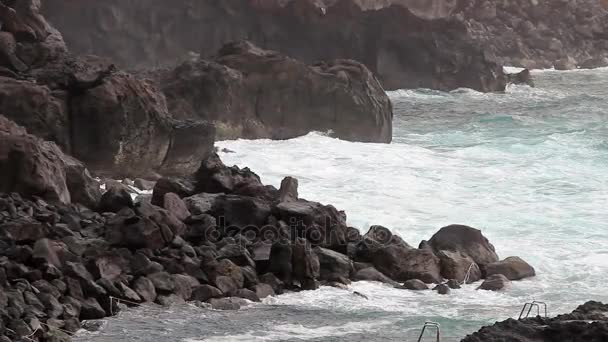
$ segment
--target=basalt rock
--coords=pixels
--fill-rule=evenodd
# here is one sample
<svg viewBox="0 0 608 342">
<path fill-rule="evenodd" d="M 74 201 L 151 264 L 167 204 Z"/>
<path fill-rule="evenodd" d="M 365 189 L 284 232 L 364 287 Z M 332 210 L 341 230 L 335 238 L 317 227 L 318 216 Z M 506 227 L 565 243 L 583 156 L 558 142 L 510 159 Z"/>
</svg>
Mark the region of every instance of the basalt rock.
<svg viewBox="0 0 608 342">
<path fill-rule="evenodd" d="M 536 276 L 535 269 L 522 259 L 518 257 L 509 257 L 504 260 L 486 265 L 486 274 L 489 276 L 496 274 L 500 274 L 504 275 L 507 279 L 512 280 L 518 280 L 526 278 Z"/>
<path fill-rule="evenodd" d="M 111 58 L 124 67 L 147 68 L 171 64 L 189 59 L 196 54 L 208 55 L 208 51 L 215 51 L 228 42 L 249 39 L 263 48 L 275 50 L 308 63 L 345 58 L 360 61 L 379 78 L 385 89 L 411 88 L 421 87 L 447 90 L 464 87 L 485 91 L 504 90 L 507 80 L 500 66 L 492 62 L 470 36 L 467 24 L 449 15 L 456 11 L 455 4 L 437 0 L 429 1 L 402 0 L 369 4 L 367 0 L 327 1 L 325 6 L 310 0 L 268 1 L 235 0 L 230 2 L 200 1 L 192 4 L 185 0 L 170 2 L 141 0 L 126 2 L 118 0 L 103 1 L 87 0 L 75 2 L 67 0 L 47 0 L 43 11 L 62 32 L 69 46 L 76 53 L 93 53 Z M 229 71 L 218 69 L 210 79 L 223 79 Z M 199 45 L 202 38 L 204 46 Z"/>
<path fill-rule="evenodd" d="M 331 132 L 335 136 L 346 140 L 389 143 L 392 138 L 392 106 L 383 89 L 370 71 L 362 64 L 349 60 L 339 60 L 309 66 L 299 61 L 282 55 L 276 52 L 260 49 L 247 41 L 225 45 L 213 61 L 201 60 L 183 64 L 174 69 L 150 74 L 156 81 L 166 97 L 169 108 L 177 118 L 211 121 L 216 123 L 218 139 L 251 138 L 287 139 L 307 134 L 312 131 Z"/>
<path fill-rule="evenodd" d="M 460 252 L 461 255 L 470 257 L 474 262 L 478 264 L 482 271 L 485 265 L 496 262 L 499 260 L 494 247 L 488 240 L 479 230 L 463 225 L 452 225 L 440 229 L 428 242 L 435 252 L 443 250 L 455 252 Z"/>
<path fill-rule="evenodd" d="M 52 202 L 67 204 L 71 202 L 73 196 L 75 201 L 79 200 L 88 205 L 95 205 L 101 195 L 95 182 L 81 163 L 66 155 L 53 143 L 44 141 L 29 134 L 22 128 L 0 115 L 0 192 L 18 192 L 28 196 L 38 196 Z"/>
<path fill-rule="evenodd" d="M 497 323 L 491 326 L 484 327 L 478 331 L 464 338 L 461 342 L 485 342 L 512 341 L 533 342 L 572 341 L 581 340 L 599 342 L 608 338 L 608 307 L 602 303 L 594 302 L 589 302 L 580 306 L 570 314 L 560 315 L 554 318 L 546 318 L 538 317 L 519 320 L 511 319 Z"/>
<path fill-rule="evenodd" d="M 205 122 L 192 120 L 182 121 L 173 119 L 168 111 L 164 96 L 155 88 L 141 79 L 119 71 L 110 63 L 95 56 L 75 57 L 69 55 L 61 36 L 39 13 L 40 1 L 14 0 L 6 4 L 2 3 L 0 9 L 0 21 L 3 25 L 0 37 L 0 69 L 5 71 L 0 78 L 0 112 L 25 127 L 33 134 L 44 139 L 56 142 L 64 151 L 83 161 L 98 174 L 115 176 L 130 175 L 144 175 L 156 171 L 166 174 L 182 174 L 194 171 L 200 159 L 206 157 L 212 150 L 215 132 L 213 126 Z"/>
<path fill-rule="evenodd" d="M 459 0 L 451 15 L 467 25 L 472 38 L 490 59 L 502 64 L 530 68 L 550 68 L 555 65 L 555 69 L 573 69 L 588 60 L 595 60 L 599 62 L 586 65 L 593 67 L 608 65 L 603 59 L 607 47 L 608 25 L 606 25 L 607 9 L 601 1 L 593 0 L 569 1 L 540 0 L 536 1 L 520 0 L 507 1 Z"/>
</svg>

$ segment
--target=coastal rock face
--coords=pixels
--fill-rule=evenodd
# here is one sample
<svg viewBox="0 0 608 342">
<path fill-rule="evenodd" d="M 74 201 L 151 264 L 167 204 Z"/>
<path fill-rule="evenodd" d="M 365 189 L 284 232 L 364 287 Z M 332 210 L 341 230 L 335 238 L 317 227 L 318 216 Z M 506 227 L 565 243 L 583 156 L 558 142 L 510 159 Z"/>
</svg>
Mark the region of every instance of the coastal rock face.
<svg viewBox="0 0 608 342">
<path fill-rule="evenodd" d="M 145 175 L 154 171 L 166 174 L 182 174 L 192 172 L 198 167 L 199 161 L 211 152 L 215 133 L 212 125 L 199 121 L 179 121 L 171 118 L 163 96 L 158 90 L 137 77 L 108 68 L 98 68 L 83 60 L 64 60 L 30 72 L 36 82 L 0 77 L 0 100 L 0 112 L 27 128 L 35 135 L 54 141 L 63 149 L 81 159 L 98 174 L 110 176 L 130 176 Z"/>
<path fill-rule="evenodd" d="M 89 206 L 95 206 L 101 195 L 98 184 L 92 178 L 86 169 L 81 163 L 66 155 L 53 143 L 44 141 L 27 133 L 23 128 L 18 126 L 0 114 L 0 192 L 18 192 L 27 196 L 38 196 L 50 202 L 67 204 L 73 201 Z"/>
<path fill-rule="evenodd" d="M 603 1 L 597 0 L 564 1 L 546 0 L 531 1 L 527 0 L 498 1 L 471 0 L 460 0 L 451 15 L 461 20 L 468 26 L 472 37 L 485 52 L 488 57 L 502 64 L 532 68 L 550 68 L 554 66 L 564 69 L 569 69 L 584 65 L 595 67 L 608 65 L 600 59 L 608 49 L 608 12 Z M 600 63 L 588 63 L 595 61 Z"/>
<path fill-rule="evenodd" d="M 187 62 L 173 69 L 149 73 L 167 98 L 169 109 L 176 118 L 211 121 L 217 125 L 217 139 L 253 138 L 287 139 L 307 134 L 312 131 L 331 132 L 337 137 L 348 140 L 370 142 L 390 142 L 392 138 L 392 106 L 386 94 L 371 72 L 362 64 L 348 60 L 340 60 L 308 66 L 303 63 L 273 51 L 263 50 L 246 41 L 224 45 L 213 61 L 199 60 Z"/>
<path fill-rule="evenodd" d="M 158 0 L 139 0 L 126 2 L 118 0 L 95 1 L 46 0 L 43 12 L 63 33 L 68 45 L 73 52 L 84 54 L 92 53 L 110 58 L 123 67 L 146 68 L 169 65 L 189 59 L 193 53 L 207 56 L 229 42 L 247 39 L 265 49 L 275 50 L 308 63 L 341 59 L 350 59 L 360 61 L 377 76 L 385 89 L 414 88 L 422 87 L 444 90 L 466 87 L 482 91 L 503 91 L 507 82 L 501 66 L 488 60 L 483 52 L 470 39 L 466 25 L 452 18 L 431 20 L 418 17 L 401 4 L 405 3 L 416 13 L 434 17 L 449 13 L 452 6 L 441 1 L 429 1 L 401 0 L 399 4 L 387 7 L 368 4 L 378 10 L 364 10 L 355 0 L 337 0 L 326 8 L 311 0 L 276 1 L 234 0 L 229 2 L 180 0 L 169 2 Z"/>
<path fill-rule="evenodd" d="M 546 318 L 538 317 L 519 320 L 511 319 L 488 326 L 464 338 L 461 342 L 494 342 L 511 341 L 534 342 L 575 341 L 579 340 L 598 342 L 606 340 L 608 336 L 608 305 L 592 301 L 580 306 L 570 314 L 560 315 L 554 318 Z"/>
<path fill-rule="evenodd" d="M 163 95 L 148 83 L 134 76 L 120 72 L 110 63 L 100 58 L 89 56 L 76 58 L 69 55 L 59 32 L 52 28 L 38 12 L 40 1 L 15 0 L 8 5 L 0 4 L 0 21 L 3 25 L 0 34 L 0 113 L 26 128 L 31 133 L 44 139 L 56 142 L 64 151 L 82 160 L 98 174 L 116 176 L 133 176 L 159 172 L 166 174 L 181 174 L 193 172 L 198 166 L 199 161 L 211 152 L 215 133 L 212 125 L 199 121 L 179 121 L 172 118 L 168 111 Z"/>
</svg>

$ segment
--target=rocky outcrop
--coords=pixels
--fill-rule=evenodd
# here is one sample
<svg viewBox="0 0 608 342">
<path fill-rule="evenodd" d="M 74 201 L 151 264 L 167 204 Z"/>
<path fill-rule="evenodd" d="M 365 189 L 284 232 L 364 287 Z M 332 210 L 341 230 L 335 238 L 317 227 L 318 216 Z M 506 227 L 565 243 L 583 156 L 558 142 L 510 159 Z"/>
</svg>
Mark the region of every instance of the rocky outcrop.
<svg viewBox="0 0 608 342">
<path fill-rule="evenodd" d="M 189 59 L 193 53 L 208 56 L 228 42 L 247 39 L 265 49 L 275 50 L 308 63 L 341 59 L 353 59 L 361 62 L 378 77 L 385 89 L 412 88 L 424 87 L 445 90 L 466 87 L 482 91 L 504 91 L 507 79 L 500 66 L 488 60 L 483 52 L 470 39 L 466 25 L 452 18 L 427 19 L 418 17 L 401 4 L 389 7 L 369 5 L 381 9 L 365 10 L 354 0 L 337 0 L 326 8 L 311 0 L 274 1 L 240 0 L 221 2 L 206 0 L 193 3 L 183 0 L 169 2 L 157 0 L 139 0 L 126 2 L 118 0 L 94 1 L 46 0 L 43 12 L 64 34 L 69 47 L 77 53 L 86 54 L 92 53 L 111 58 L 121 66 L 145 68 L 169 65 Z M 417 13 L 423 13 L 433 17 L 449 13 L 452 6 L 446 6 L 440 1 L 400 0 Z"/>
<path fill-rule="evenodd" d="M 286 177 L 280 189 L 263 185 L 252 170 L 225 166 L 215 154 L 201 162 L 199 170 L 188 178 L 160 178 L 154 189 L 155 204 L 144 201 L 133 201 L 124 184 L 106 182 L 107 190 L 93 211 L 58 200 L 51 204 L 37 198 L 22 188 L 14 189 L 32 197 L 26 200 L 16 193 L 0 193 L 0 313 L 2 324 L 21 328 L 0 331 L 12 340 L 29 335 L 38 327 L 33 319 L 72 332 L 78 330 L 81 320 L 102 318 L 119 311 L 116 298 L 133 303 L 155 302 L 161 305 L 179 304 L 188 301 L 205 301 L 217 310 L 236 310 L 247 303 L 242 298 L 253 301 L 284 291 L 315 290 L 320 284 L 344 288 L 352 280 L 378 281 L 405 289 L 426 289 L 425 283 L 438 283 L 437 293 L 448 294 L 459 287 L 459 280 L 443 281 L 442 259 L 436 255 L 431 245 L 437 245 L 446 231 L 440 231 L 431 242 L 416 250 L 385 227 L 373 226 L 365 236 L 346 226 L 346 215 L 333 207 L 299 198 L 296 179 Z M 474 229 L 466 227 L 473 234 L 464 234 L 457 242 L 459 258 L 444 251 L 438 255 L 450 255 L 452 259 L 470 261 L 461 255 L 489 246 Z M 0 131 L 11 137 L 40 140 L 24 134 L 15 124 L 5 124 Z M 43 325 L 34 336 L 35 341 L 51 341 L 47 325 Z M 4 295 L 14 298 L 31 298 L 26 302 L 15 300 L 2 301 Z M 488 280 L 499 278 L 509 282 L 503 274 L 494 274 Z M 49 174 L 47 178 L 53 182 L 60 181 Z M 400 287 L 395 280 L 407 281 Z M 46 304 L 39 307 L 35 298 Z"/>
<path fill-rule="evenodd" d="M 371 72 L 364 66 L 354 61 L 340 60 L 308 66 L 301 62 L 272 51 L 263 50 L 246 41 L 225 45 L 212 61 L 200 60 L 186 62 L 176 68 L 147 74 L 153 78 L 166 97 L 169 108 L 176 118 L 202 120 L 216 123 L 218 139 L 257 138 L 287 139 L 307 134 L 312 131 L 331 132 L 335 136 L 345 140 L 389 143 L 392 139 L 392 106 L 386 94 Z"/>
<path fill-rule="evenodd" d="M 112 65 L 101 59 L 93 57 L 73 58 L 68 54 L 59 32 L 52 28 L 38 12 L 39 1 L 11 1 L 10 6 L 0 4 L 0 20 L 3 24 L 0 34 L 0 111 L 0 113 L 24 126 L 33 134 L 56 143 L 65 151 L 84 161 L 96 174 L 118 176 L 133 176 L 159 172 L 166 174 L 181 174 L 193 172 L 198 166 L 199 161 L 211 152 L 214 140 L 214 130 L 212 126 L 200 121 L 177 121 L 170 116 L 163 96 L 158 90 L 139 78 L 119 71 Z"/>
<path fill-rule="evenodd" d="M 579 66 L 592 67 L 607 66 L 606 61 L 602 60 L 608 50 L 608 12 L 600 0 L 563 1 L 545 0 L 532 1 L 526 0 L 500 1 L 470 0 L 460 0 L 451 15 L 466 24 L 473 38 L 489 58 L 502 64 L 532 68 L 550 68 L 571 69 Z"/>
<path fill-rule="evenodd" d="M 465 337 L 461 342 L 489 342 L 510 341 L 533 342 L 574 341 L 584 340 L 597 342 L 606 340 L 608 336 L 608 305 L 592 301 L 580 306 L 571 313 L 551 318 L 538 317 L 519 320 L 509 319 L 481 329 L 477 332 Z"/>
<path fill-rule="evenodd" d="M 98 183 L 91 176 L 82 163 L 65 154 L 53 142 L 47 142 L 27 133 L 24 129 L 0 114 L 0 192 L 17 192 L 27 196 L 37 196 L 49 202 L 66 204 L 76 202 L 92 207 L 96 206 L 101 194 Z"/>
</svg>

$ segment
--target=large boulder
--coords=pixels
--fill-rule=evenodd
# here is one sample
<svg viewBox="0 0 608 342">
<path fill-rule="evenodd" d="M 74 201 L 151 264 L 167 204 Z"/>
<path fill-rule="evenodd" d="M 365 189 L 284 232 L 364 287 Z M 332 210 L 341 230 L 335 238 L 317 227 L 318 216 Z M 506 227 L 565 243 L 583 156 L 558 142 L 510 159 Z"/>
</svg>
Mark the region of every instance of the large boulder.
<svg viewBox="0 0 608 342">
<path fill-rule="evenodd" d="M 125 176 L 144 175 L 153 170 L 166 174 L 183 174 L 195 171 L 199 161 L 211 153 L 213 144 L 213 127 L 199 122 L 178 122 L 171 119 L 163 96 L 154 88 L 144 81 L 125 73 L 114 73 L 105 78 L 99 85 L 85 90 L 82 94 L 73 98 L 70 104 L 72 133 L 71 142 L 74 155 L 82 158 L 85 163 L 102 174 L 109 174 L 113 176 Z"/>
<path fill-rule="evenodd" d="M 391 233 L 387 228 L 380 226 L 372 226 L 368 232 L 363 236 L 363 240 L 358 243 L 356 247 L 356 257 L 358 261 L 369 262 L 378 270 L 390 278 L 397 281 L 406 281 L 412 279 L 419 279 L 428 283 L 439 283 L 442 279 L 440 272 L 439 258 L 434 255 L 433 251 L 426 249 L 415 249 L 410 246 L 397 235 Z"/>
<path fill-rule="evenodd" d="M 518 257 L 509 257 L 504 260 L 486 265 L 486 272 L 487 276 L 498 274 L 504 275 L 507 279 L 512 280 L 518 280 L 526 278 L 536 276 L 535 269 L 522 259 Z"/>
<path fill-rule="evenodd" d="M 285 139 L 304 135 L 312 131 L 332 131 L 335 136 L 347 140 L 389 143 L 392 138 L 392 106 L 386 94 L 371 72 L 362 64 L 349 60 L 340 60 L 311 66 L 273 51 L 264 50 L 244 41 L 225 45 L 219 52 L 214 61 L 201 60 L 182 64 L 173 70 L 159 73 L 156 77 L 159 85 L 166 97 L 171 111 L 179 114 L 181 119 L 201 119 L 216 122 L 218 139 L 235 138 L 266 138 Z"/>
<path fill-rule="evenodd" d="M 346 255 L 327 249 L 320 247 L 316 247 L 314 250 L 318 258 L 320 266 L 320 280 L 331 282 L 348 283 L 351 276 L 354 272 L 354 266 L 352 261 Z"/>
<path fill-rule="evenodd" d="M 454 252 L 443 250 L 436 253 L 440 260 L 441 274 L 444 278 L 456 280 L 460 283 L 466 282 L 471 283 L 478 281 L 482 278 L 482 274 L 478 265 L 468 256 L 464 256 L 459 252 Z"/>
<path fill-rule="evenodd" d="M 508 288 L 511 284 L 510 280 L 501 274 L 495 274 L 487 277 L 484 281 L 478 288 L 478 290 L 499 291 Z"/>
<path fill-rule="evenodd" d="M 292 266 L 293 278 L 299 281 L 302 288 L 306 290 L 316 289 L 316 281 L 320 275 L 320 264 L 318 255 L 314 252 L 312 247 L 309 242 L 301 238 L 297 238 L 292 245 Z"/>
<path fill-rule="evenodd" d="M 438 252 L 443 250 L 455 252 L 459 252 L 464 257 L 468 256 L 483 270 L 486 265 L 495 262 L 499 260 L 494 247 L 480 231 L 474 228 L 462 225 L 452 225 L 441 228 L 428 242 L 434 251 Z"/>
<path fill-rule="evenodd" d="M 101 195 L 98 185 L 81 163 L 66 155 L 53 143 L 47 142 L 28 134 L 25 130 L 0 114 L 0 192 L 16 192 L 29 196 L 39 196 L 49 201 L 66 204 L 72 202 L 72 197 L 86 205 L 95 206 Z"/>
<path fill-rule="evenodd" d="M 292 236 L 305 238 L 314 245 L 341 251 L 345 251 L 347 242 L 347 228 L 345 215 L 334 207 L 330 205 L 325 205 L 300 199 L 301 200 L 279 203 L 274 209 L 275 216 L 284 222 L 288 223 L 293 231 L 291 232 Z"/>
</svg>

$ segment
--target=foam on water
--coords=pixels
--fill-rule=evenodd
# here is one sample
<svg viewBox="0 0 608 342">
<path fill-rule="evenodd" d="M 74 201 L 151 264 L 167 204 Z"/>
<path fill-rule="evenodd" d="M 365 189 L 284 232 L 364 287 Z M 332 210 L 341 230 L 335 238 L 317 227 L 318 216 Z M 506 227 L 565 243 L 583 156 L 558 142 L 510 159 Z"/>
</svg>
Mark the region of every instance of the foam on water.
<svg viewBox="0 0 608 342">
<path fill-rule="evenodd" d="M 316 133 L 288 141 L 246 140 L 217 142 L 218 147 L 236 151 L 221 156 L 226 163 L 249 167 L 258 173 L 265 183 L 278 186 L 282 178 L 289 175 L 300 179 L 300 197 L 332 204 L 346 211 L 350 224 L 364 231 L 372 224 L 382 224 L 394 230 L 412 245 L 429 238 L 443 225 L 461 223 L 482 229 L 501 257 L 519 255 L 536 267 L 538 277 L 515 283 L 509 291 L 499 293 L 475 291 L 477 284 L 468 285 L 448 296 L 441 296 L 431 291 L 415 292 L 394 289 L 385 285 L 367 282 L 354 283 L 348 290 L 329 288 L 280 296 L 237 312 L 226 312 L 179 310 L 173 314 L 186 320 L 178 324 L 163 321 L 169 314 L 159 312 L 153 315 L 157 320 L 142 326 L 158 334 L 166 327 L 172 327 L 163 340 L 180 341 L 310 340 L 317 341 L 415 340 L 424 320 L 440 321 L 446 341 L 455 341 L 489 323 L 518 315 L 523 303 L 533 299 L 547 301 L 552 314 L 568 311 L 589 299 L 608 301 L 605 284 L 608 267 L 608 210 L 608 114 L 606 110 L 608 71 L 535 72 L 537 87 L 511 86 L 504 94 L 484 94 L 469 90 L 458 90 L 447 93 L 429 90 L 404 90 L 389 93 L 395 106 L 394 141 L 391 145 L 346 142 Z M 140 336 L 134 322 L 144 313 L 136 311 L 123 314 L 130 321 L 110 320 L 106 336 L 122 329 L 136 341 L 153 341 Z M 352 290 L 368 295 L 369 300 L 353 295 Z M 91 341 L 110 341 L 98 336 Z"/>
</svg>

